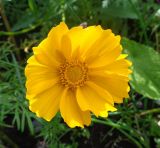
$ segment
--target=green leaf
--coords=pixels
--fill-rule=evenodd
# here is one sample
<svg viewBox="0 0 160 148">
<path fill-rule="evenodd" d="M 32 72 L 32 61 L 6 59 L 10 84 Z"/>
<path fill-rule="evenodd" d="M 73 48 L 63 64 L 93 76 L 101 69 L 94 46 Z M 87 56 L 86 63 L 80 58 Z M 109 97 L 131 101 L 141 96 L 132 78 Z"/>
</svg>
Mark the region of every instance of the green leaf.
<svg viewBox="0 0 160 148">
<path fill-rule="evenodd" d="M 159 122 L 153 119 L 151 121 L 150 133 L 153 137 L 154 136 L 160 137 L 160 129 L 158 123 Z"/>
<path fill-rule="evenodd" d="M 25 124 L 25 109 L 23 109 L 21 120 L 21 132 L 24 132 Z"/>
<path fill-rule="evenodd" d="M 28 0 L 28 3 L 30 10 L 34 12 L 35 13 L 39 12 L 38 11 L 38 10 L 35 0 Z"/>
<path fill-rule="evenodd" d="M 124 49 L 126 49 L 123 51 L 129 55 L 128 57 L 130 61 L 131 60 L 133 65 L 132 66 L 133 72 L 131 76 L 131 80 L 130 82 L 133 88 L 138 92 L 143 95 L 152 99 L 160 99 L 160 58 L 160 54 L 150 47 L 140 44 L 134 41 L 128 40 L 130 39 L 123 38 L 122 43 Z"/>
<path fill-rule="evenodd" d="M 13 28 L 12 26 L 12 31 L 17 31 L 22 29 L 27 28 L 33 25 L 35 24 L 33 23 L 35 23 L 37 18 L 30 12 L 26 11 L 25 11 L 24 15 L 20 17 L 18 21 L 14 23 Z"/>
<path fill-rule="evenodd" d="M 13 119 L 12 122 L 13 126 L 15 123 L 17 125 L 17 129 L 20 130 L 20 124 L 21 124 L 20 120 L 20 116 L 18 104 L 16 104 L 15 114 Z"/>
<path fill-rule="evenodd" d="M 26 117 L 29 129 L 32 135 L 34 134 L 34 129 L 33 124 L 31 118 L 31 113 L 30 112 L 26 112 Z"/>
</svg>

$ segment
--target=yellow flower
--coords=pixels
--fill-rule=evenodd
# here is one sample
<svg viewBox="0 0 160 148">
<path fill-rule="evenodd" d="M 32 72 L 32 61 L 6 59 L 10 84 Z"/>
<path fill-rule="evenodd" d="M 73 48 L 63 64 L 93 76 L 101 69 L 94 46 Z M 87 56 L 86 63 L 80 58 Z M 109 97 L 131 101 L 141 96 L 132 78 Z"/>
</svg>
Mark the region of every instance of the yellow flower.
<svg viewBox="0 0 160 148">
<path fill-rule="evenodd" d="M 89 125 L 91 122 L 91 113 L 97 116 L 106 117 L 108 116 L 108 111 L 117 111 L 113 103 L 123 103 L 123 98 L 128 97 L 129 88 L 128 83 L 129 79 L 128 76 L 131 71 L 127 68 L 132 64 L 125 59 L 126 55 L 121 54 L 122 48 L 120 44 L 120 36 L 115 36 L 110 29 L 104 30 L 99 26 L 91 26 L 84 29 L 80 26 L 69 29 L 63 21 L 57 26 L 52 28 L 48 35 L 37 47 L 33 47 L 33 55 L 29 59 L 25 70 L 25 74 L 27 78 L 26 85 L 27 90 L 26 97 L 29 101 L 29 107 L 32 112 L 35 112 L 38 117 L 42 117 L 49 122 L 56 114 L 60 110 L 61 115 L 66 123 L 71 127 Z"/>
</svg>

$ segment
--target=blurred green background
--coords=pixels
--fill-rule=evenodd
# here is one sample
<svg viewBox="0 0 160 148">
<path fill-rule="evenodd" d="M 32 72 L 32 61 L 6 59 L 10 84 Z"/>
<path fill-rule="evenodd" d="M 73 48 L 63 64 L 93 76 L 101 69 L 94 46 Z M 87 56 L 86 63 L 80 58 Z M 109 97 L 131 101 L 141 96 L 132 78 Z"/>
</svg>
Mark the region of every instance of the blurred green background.
<svg viewBox="0 0 160 148">
<path fill-rule="evenodd" d="M 36 148 L 86 148 L 146 148 L 160 148 L 160 53 L 160 0 L 44 0 L 0 0 L 0 148 L 27 148 L 31 147 Z M 50 122 L 47 122 L 42 119 L 36 117 L 33 113 L 28 110 L 28 103 L 25 97 L 25 81 L 24 70 L 27 60 L 32 54 L 32 47 L 38 45 L 42 39 L 46 37 L 50 29 L 60 23 L 61 21 L 65 21 L 69 27 L 80 25 L 82 23 L 87 23 L 87 25 L 101 25 L 104 29 L 111 28 L 114 33 L 122 35 L 122 44 L 124 49 L 124 53 L 127 53 L 129 58 L 133 64 L 132 68 L 133 72 L 130 83 L 131 87 L 130 98 L 125 99 L 123 104 L 117 105 L 118 111 L 113 113 L 109 113 L 109 118 L 105 119 L 97 119 L 93 117 L 92 125 L 83 129 L 77 128 L 71 129 L 64 123 L 59 114 Z"/>
</svg>

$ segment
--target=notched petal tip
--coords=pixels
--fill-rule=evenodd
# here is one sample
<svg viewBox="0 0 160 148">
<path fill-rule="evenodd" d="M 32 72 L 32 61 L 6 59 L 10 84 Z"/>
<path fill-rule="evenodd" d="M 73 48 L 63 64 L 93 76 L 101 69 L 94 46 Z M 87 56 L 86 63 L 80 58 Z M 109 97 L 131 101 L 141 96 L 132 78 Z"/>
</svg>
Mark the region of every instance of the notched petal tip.
<svg viewBox="0 0 160 148">
<path fill-rule="evenodd" d="M 101 111 L 99 114 L 100 117 L 104 117 L 104 118 L 108 117 L 108 111 L 104 110 L 106 111 Z"/>
<path fill-rule="evenodd" d="M 65 121 L 68 125 L 71 129 L 72 128 L 78 127 L 85 128 L 83 127 L 85 126 L 80 123 L 74 120 L 72 120 L 68 122 Z"/>
<path fill-rule="evenodd" d="M 129 66 L 132 66 L 132 62 L 128 60 L 126 60 Z"/>
<path fill-rule="evenodd" d="M 60 104 L 60 108 L 61 116 L 63 117 L 64 121 L 65 122 L 66 122 L 68 126 L 72 128 L 77 127 L 75 126 L 82 127 L 83 129 L 84 125 L 89 125 L 91 120 L 90 113 L 86 111 L 87 112 L 83 112 L 78 105 L 78 102 L 77 104 L 75 93 L 73 92 L 69 89 L 65 89 L 65 91 L 63 93 Z"/>
<path fill-rule="evenodd" d="M 129 56 L 127 55 L 129 54 L 120 54 L 120 56 L 116 59 L 119 60 L 124 59 Z"/>
</svg>

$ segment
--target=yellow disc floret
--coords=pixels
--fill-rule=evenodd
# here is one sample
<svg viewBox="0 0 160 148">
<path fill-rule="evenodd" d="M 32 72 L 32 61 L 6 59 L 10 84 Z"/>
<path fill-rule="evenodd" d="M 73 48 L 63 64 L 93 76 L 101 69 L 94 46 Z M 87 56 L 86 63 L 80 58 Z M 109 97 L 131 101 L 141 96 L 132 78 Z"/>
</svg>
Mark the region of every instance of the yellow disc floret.
<svg viewBox="0 0 160 148">
<path fill-rule="evenodd" d="M 60 67 L 59 68 L 60 78 L 60 82 L 65 86 L 71 88 L 75 88 L 79 86 L 83 86 L 86 81 L 87 81 L 88 77 L 88 69 L 86 64 L 82 62 L 76 60 L 74 61 L 68 62 L 68 61 L 63 64 L 62 63 Z"/>
</svg>

